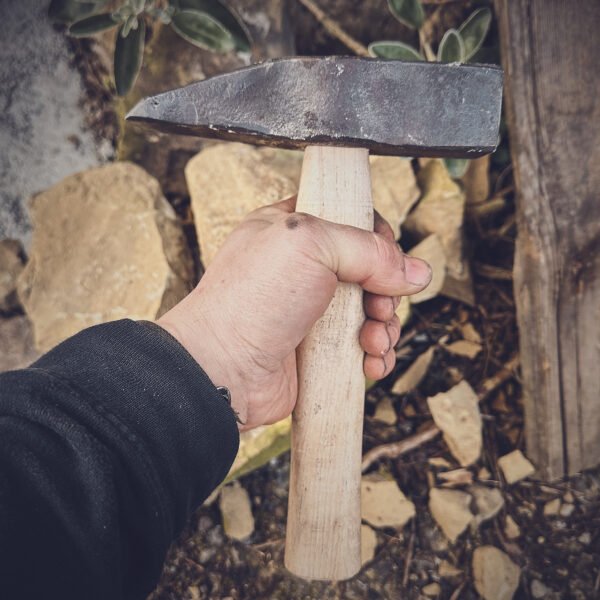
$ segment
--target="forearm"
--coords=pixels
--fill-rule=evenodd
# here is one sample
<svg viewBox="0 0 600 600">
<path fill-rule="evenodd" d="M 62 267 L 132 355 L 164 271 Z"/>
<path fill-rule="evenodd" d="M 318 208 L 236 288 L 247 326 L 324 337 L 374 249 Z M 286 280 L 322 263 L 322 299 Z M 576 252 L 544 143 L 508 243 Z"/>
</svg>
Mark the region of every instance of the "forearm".
<svg viewBox="0 0 600 600">
<path fill-rule="evenodd" d="M 143 598 L 158 578 L 166 550 L 189 514 L 225 476 L 237 450 L 238 434 L 233 412 L 202 371 L 180 344 L 155 325 L 121 321 L 88 329 L 48 353 L 28 369 L 0 375 L 0 577 L 3 593 L 15 586 L 15 597 L 30 597 L 50 588 L 62 597 Z"/>
</svg>

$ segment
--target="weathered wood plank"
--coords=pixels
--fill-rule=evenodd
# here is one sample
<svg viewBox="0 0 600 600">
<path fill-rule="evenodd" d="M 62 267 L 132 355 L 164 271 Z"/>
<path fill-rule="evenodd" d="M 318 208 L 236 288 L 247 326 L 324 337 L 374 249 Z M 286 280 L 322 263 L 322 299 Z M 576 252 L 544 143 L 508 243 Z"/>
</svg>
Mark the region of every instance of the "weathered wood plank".
<svg viewBox="0 0 600 600">
<path fill-rule="evenodd" d="M 527 452 L 543 474 L 552 478 L 600 464 L 600 64 L 600 2 L 596 0 L 496 0 L 506 81 L 506 102 L 518 197 L 517 204 L 518 234 L 514 272 L 524 385 Z"/>
</svg>

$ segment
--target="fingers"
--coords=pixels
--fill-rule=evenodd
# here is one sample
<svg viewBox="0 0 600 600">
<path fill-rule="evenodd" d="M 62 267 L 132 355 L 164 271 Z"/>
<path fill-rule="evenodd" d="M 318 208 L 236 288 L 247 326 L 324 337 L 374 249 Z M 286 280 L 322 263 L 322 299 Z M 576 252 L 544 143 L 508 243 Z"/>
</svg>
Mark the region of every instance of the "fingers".
<svg viewBox="0 0 600 600">
<path fill-rule="evenodd" d="M 400 336 L 400 323 L 398 317 L 394 316 L 392 319 L 386 322 L 369 319 L 365 321 L 360 331 L 359 340 L 361 346 L 366 353 L 375 357 L 381 357 L 387 354 L 397 343 Z"/>
<path fill-rule="evenodd" d="M 392 350 L 382 357 L 376 357 L 369 355 L 365 355 L 363 366 L 364 373 L 367 378 L 375 380 L 382 379 L 391 373 L 395 365 L 396 358 L 394 350 Z"/>
<path fill-rule="evenodd" d="M 330 223 L 313 217 L 309 224 L 315 249 L 320 251 L 320 260 L 335 273 L 340 281 L 360 284 L 367 291 L 375 294 L 391 296 L 411 295 L 425 288 L 431 280 L 431 269 L 425 261 L 404 255 L 396 243 L 381 234 L 369 232 L 348 226 Z"/>
<path fill-rule="evenodd" d="M 400 301 L 400 297 L 385 296 L 366 292 L 365 291 L 363 301 L 365 313 L 367 317 L 381 321 L 388 321 L 392 319 Z"/>
<path fill-rule="evenodd" d="M 395 241 L 395 236 L 391 226 L 380 214 L 377 210 L 374 210 L 374 231 L 389 240 L 393 242 Z"/>
</svg>

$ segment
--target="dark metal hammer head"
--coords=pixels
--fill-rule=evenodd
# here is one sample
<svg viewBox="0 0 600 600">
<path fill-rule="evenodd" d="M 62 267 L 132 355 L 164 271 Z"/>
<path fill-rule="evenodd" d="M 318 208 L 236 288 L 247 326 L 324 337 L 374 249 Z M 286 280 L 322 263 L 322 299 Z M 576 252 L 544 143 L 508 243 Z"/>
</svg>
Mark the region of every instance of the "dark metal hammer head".
<svg viewBox="0 0 600 600">
<path fill-rule="evenodd" d="M 127 120 L 142 122 L 162 131 L 289 148 L 303 148 L 308 145 L 329 145 L 367 148 L 374 154 L 413 156 L 472 157 L 492 152 L 497 146 L 502 92 L 502 70 L 493 66 L 448 64 L 345 57 L 310 58 L 296 57 L 266 62 L 224 74 L 142 100 L 127 116 Z"/>
</svg>

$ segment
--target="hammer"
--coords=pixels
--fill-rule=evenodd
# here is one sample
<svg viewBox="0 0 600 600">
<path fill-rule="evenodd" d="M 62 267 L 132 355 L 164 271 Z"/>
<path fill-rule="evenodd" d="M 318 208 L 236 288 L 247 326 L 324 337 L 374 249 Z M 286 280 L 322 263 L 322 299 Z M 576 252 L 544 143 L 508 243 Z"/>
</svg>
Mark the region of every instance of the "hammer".
<svg viewBox="0 0 600 600">
<path fill-rule="evenodd" d="M 345 57 L 307 58 L 297 57 L 266 62 L 214 77 L 142 100 L 126 117 L 163 131 L 293 149 L 305 149 L 296 210 L 338 223 L 373 230 L 373 214 L 368 153 L 417 157 L 460 157 L 473 158 L 493 151 L 497 144 L 501 105 L 502 71 L 494 66 L 445 64 Z M 357 285 L 340 283 L 326 312 L 303 341 L 297 353 L 299 391 L 293 421 L 285 565 L 293 573 L 307 579 L 340 580 L 352 577 L 360 570 L 360 487 L 364 398 L 363 353 L 359 344 L 359 331 L 364 319 L 361 288 Z"/>
</svg>

